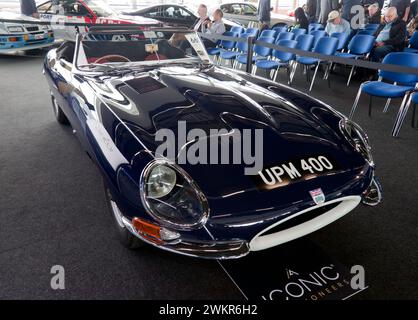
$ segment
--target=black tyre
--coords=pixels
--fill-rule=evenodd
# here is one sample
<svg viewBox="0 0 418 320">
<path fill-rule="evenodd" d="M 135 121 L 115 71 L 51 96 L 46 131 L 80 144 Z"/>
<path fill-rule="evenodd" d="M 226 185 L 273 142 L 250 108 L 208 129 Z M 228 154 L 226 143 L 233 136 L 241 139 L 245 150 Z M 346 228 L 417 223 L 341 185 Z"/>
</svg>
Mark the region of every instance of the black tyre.
<svg viewBox="0 0 418 320">
<path fill-rule="evenodd" d="M 65 125 L 69 124 L 69 122 L 67 118 L 63 112 L 61 108 L 58 104 L 54 96 L 51 95 L 52 105 L 55 117 L 57 121 L 61 124 L 65 124 Z"/>
<path fill-rule="evenodd" d="M 129 249 L 138 249 L 146 244 L 138 238 L 133 235 L 123 224 L 121 220 L 122 215 L 116 203 L 112 199 L 111 193 L 110 192 L 106 185 L 104 188 L 107 208 L 111 215 L 113 223 L 114 224 L 118 240 L 122 243 L 122 245 Z"/>
</svg>

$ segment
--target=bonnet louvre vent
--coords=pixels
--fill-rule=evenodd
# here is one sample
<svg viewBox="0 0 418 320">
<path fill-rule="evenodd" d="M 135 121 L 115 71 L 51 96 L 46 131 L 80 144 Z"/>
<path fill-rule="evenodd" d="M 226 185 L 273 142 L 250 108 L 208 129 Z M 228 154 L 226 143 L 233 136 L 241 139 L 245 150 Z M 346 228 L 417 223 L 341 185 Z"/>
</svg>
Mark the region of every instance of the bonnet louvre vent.
<svg viewBox="0 0 418 320">
<path fill-rule="evenodd" d="M 150 77 L 143 77 L 134 79 L 125 82 L 131 87 L 137 92 L 141 94 L 143 94 L 165 88 L 165 85 L 164 85 L 158 81 Z"/>
</svg>

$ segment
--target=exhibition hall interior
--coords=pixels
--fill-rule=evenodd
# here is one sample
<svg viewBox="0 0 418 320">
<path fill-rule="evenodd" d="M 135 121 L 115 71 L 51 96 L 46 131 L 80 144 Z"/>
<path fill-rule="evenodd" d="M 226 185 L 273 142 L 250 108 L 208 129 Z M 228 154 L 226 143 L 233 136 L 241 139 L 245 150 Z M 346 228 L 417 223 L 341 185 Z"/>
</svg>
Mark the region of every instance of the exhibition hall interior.
<svg viewBox="0 0 418 320">
<path fill-rule="evenodd" d="M 418 2 L 407 0 L 158 0 L 0 0 L 0 300 L 153 300 L 206 301 L 206 309 L 173 309 L 166 303 L 158 314 L 244 314 L 260 303 L 272 305 L 289 301 L 418 300 L 418 161 Z M 233 303 L 227 309 L 212 309 L 211 301 Z"/>
</svg>

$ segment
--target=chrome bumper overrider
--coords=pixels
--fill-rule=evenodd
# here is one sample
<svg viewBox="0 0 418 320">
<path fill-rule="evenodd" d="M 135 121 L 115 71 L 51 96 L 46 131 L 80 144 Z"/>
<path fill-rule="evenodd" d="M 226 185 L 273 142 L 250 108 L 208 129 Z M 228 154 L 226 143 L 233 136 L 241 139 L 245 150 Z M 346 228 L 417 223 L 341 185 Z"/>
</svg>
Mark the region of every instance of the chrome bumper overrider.
<svg viewBox="0 0 418 320">
<path fill-rule="evenodd" d="M 369 187 L 363 194 L 362 199 L 362 203 L 366 205 L 372 206 L 376 206 L 377 205 L 382 201 L 383 197 L 383 193 L 381 185 L 379 181 L 376 177 L 374 177 Z"/>
</svg>

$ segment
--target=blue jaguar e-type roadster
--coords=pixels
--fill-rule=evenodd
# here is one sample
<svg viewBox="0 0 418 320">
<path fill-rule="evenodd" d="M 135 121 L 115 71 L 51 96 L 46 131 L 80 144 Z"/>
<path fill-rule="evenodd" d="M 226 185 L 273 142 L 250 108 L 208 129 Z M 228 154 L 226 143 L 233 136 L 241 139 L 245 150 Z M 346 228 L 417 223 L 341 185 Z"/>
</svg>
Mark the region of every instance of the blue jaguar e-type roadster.
<svg viewBox="0 0 418 320">
<path fill-rule="evenodd" d="M 44 72 L 50 87 L 53 110 L 59 123 L 70 123 L 84 148 L 99 168 L 103 176 L 106 200 L 120 239 L 128 248 L 135 248 L 145 243 L 170 251 L 190 256 L 220 259 L 239 258 L 253 251 L 266 249 L 303 236 L 321 228 L 342 217 L 361 203 L 374 206 L 381 201 L 381 190 L 374 174 L 375 168 L 367 136 L 359 126 L 327 105 L 289 87 L 243 72 L 212 65 L 198 35 L 191 31 L 161 28 L 142 30 L 126 27 L 108 30 L 95 27 L 87 34 L 78 36 L 75 43 L 67 43 L 49 52 L 44 64 Z M 210 134 L 215 128 L 226 135 L 236 129 L 262 129 L 263 164 L 259 171 L 246 175 L 243 162 L 224 163 L 177 161 L 181 152 L 191 142 L 179 137 L 183 123 L 190 130 L 196 129 L 208 133 L 207 140 L 226 147 L 217 135 Z M 174 158 L 156 151 L 163 142 L 155 137 L 162 128 L 171 131 L 178 142 L 179 153 Z M 207 157 L 214 156 L 212 147 Z"/>
</svg>

